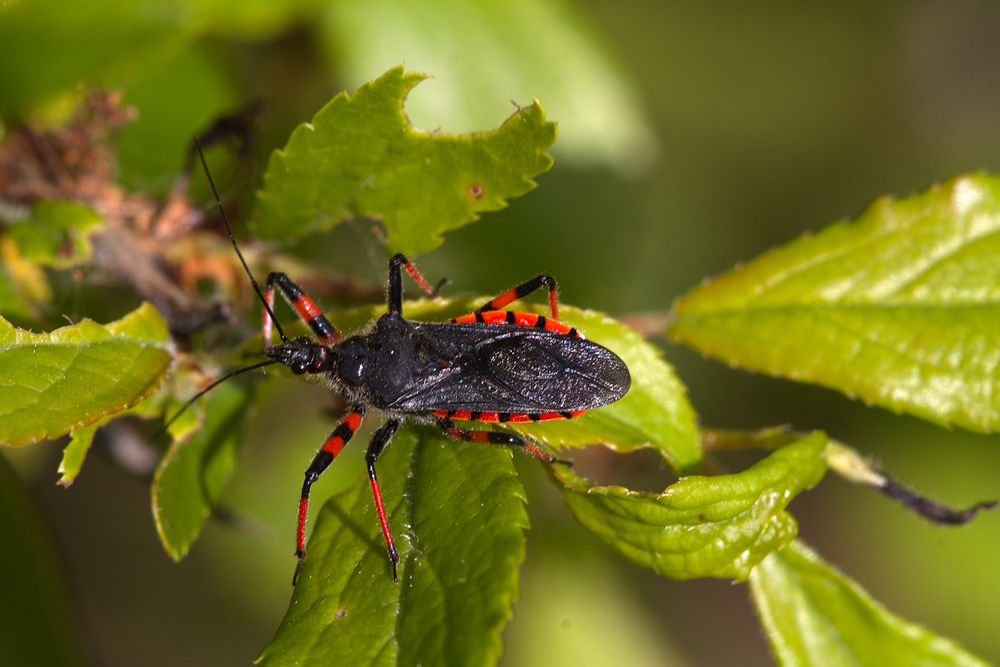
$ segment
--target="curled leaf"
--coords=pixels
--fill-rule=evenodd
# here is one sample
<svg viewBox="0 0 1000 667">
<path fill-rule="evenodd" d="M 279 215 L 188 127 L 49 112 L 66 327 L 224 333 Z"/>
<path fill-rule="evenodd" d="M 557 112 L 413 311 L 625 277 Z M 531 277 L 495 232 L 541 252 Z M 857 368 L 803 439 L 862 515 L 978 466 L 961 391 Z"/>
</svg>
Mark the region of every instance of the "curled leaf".
<svg viewBox="0 0 1000 667">
<path fill-rule="evenodd" d="M 784 509 L 794 496 L 818 483 L 826 469 L 823 453 L 826 443 L 825 434 L 816 432 L 778 450 L 745 471 L 731 475 L 683 477 L 660 494 L 640 493 L 620 487 L 595 487 L 564 466 L 554 466 L 553 476 L 564 499 L 581 524 L 625 556 L 668 577 L 680 579 L 708 576 L 743 580 L 767 554 L 788 544 L 797 534 L 797 521 Z"/>
</svg>

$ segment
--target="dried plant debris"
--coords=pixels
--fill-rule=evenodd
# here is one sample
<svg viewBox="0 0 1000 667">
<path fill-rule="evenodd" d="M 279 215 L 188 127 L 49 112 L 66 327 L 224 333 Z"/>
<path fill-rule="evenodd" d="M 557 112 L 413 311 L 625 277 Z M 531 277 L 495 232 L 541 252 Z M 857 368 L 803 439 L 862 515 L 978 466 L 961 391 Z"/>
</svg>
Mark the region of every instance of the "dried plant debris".
<svg viewBox="0 0 1000 667">
<path fill-rule="evenodd" d="M 31 219 L 33 208 L 40 202 L 67 200 L 88 206 L 101 218 L 101 224 L 88 233 L 91 251 L 85 265 L 104 279 L 129 286 L 140 298 L 150 301 L 168 322 L 173 335 L 183 338 L 225 317 L 226 309 L 216 304 L 206 304 L 176 283 L 174 268 L 163 261 L 170 243 L 186 237 L 204 221 L 201 210 L 192 206 L 186 195 L 188 175 L 182 172 L 166 202 L 142 193 L 127 192 L 114 182 L 116 163 L 114 141 L 122 127 L 136 118 L 135 110 L 122 106 L 121 92 L 96 92 L 86 97 L 67 126 L 41 129 L 27 125 L 9 134 L 0 146 L 0 223 L 13 224 Z"/>
</svg>

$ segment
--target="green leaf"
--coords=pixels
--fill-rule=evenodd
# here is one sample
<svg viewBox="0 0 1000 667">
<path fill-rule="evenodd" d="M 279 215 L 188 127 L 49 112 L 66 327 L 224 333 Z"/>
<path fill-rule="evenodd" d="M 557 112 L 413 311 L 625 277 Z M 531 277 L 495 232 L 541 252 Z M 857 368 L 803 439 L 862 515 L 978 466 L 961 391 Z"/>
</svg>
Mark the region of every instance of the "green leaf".
<svg viewBox="0 0 1000 667">
<path fill-rule="evenodd" d="M 102 217 L 89 207 L 67 200 L 40 200 L 33 206 L 30 219 L 9 225 L 9 235 L 17 242 L 22 258 L 48 266 L 65 267 L 85 261 L 89 257 L 91 248 L 87 232 L 102 223 Z"/>
<path fill-rule="evenodd" d="M 676 318 L 669 335 L 727 363 L 801 381 L 817 383 L 876 404 L 942 424 L 955 424 L 974 431 L 991 431 L 1000 426 L 1000 338 L 997 334 L 1000 317 L 1000 178 L 981 174 L 960 177 L 903 200 L 878 199 L 852 223 L 840 223 L 769 253 L 693 290 L 676 304 Z"/>
<path fill-rule="evenodd" d="M 158 533 L 166 551 L 175 560 L 180 560 L 186 555 L 232 476 L 242 438 L 244 421 L 252 396 L 253 379 L 245 376 L 230 379 L 215 389 L 208 397 L 203 427 L 191 433 L 191 428 L 184 429 L 190 437 L 175 440 L 160 463 L 154 477 L 152 489 L 152 507 Z"/>
<path fill-rule="evenodd" d="M 394 583 L 368 483 L 362 480 L 324 505 L 308 545 L 309 551 L 288 611 L 273 640 L 257 660 L 264 665 L 439 665 L 471 666 L 495 664 L 501 649 L 500 632 L 511 614 L 511 604 L 517 593 L 517 573 L 524 556 L 524 530 L 527 526 L 523 489 L 516 477 L 509 452 L 503 448 L 453 442 L 427 429 L 402 429 L 379 459 L 378 468 L 382 494 L 401 558 L 399 583 Z"/>
<path fill-rule="evenodd" d="M 401 61 L 411 69 L 435 73 L 435 77 L 412 94 L 407 102 L 408 114 L 416 126 L 461 133 L 495 125 L 501 118 L 508 100 L 543 99 L 550 116 L 560 122 L 560 142 L 554 149 L 557 157 L 585 166 L 608 165 L 627 175 L 642 173 L 652 166 L 657 152 L 656 136 L 644 114 L 642 97 L 595 25 L 577 3 L 548 0 L 510 0 L 506 2 L 467 2 L 463 0 L 373 0 L 363 3 L 343 0 L 331 2 L 326 21 L 321 24 L 320 36 L 333 68 L 354 87 Z"/>
<path fill-rule="evenodd" d="M 677 470 L 686 471 L 696 467 L 702 458 L 694 412 L 687 400 L 684 388 L 658 349 L 628 327 L 602 314 L 560 304 L 559 319 L 577 328 L 589 339 L 606 347 L 620 356 L 630 369 L 633 384 L 626 396 L 614 404 L 591 411 L 577 419 L 534 424 L 507 424 L 508 428 L 524 433 L 553 447 L 574 447 L 602 443 L 618 451 L 627 452 L 639 447 L 650 446 L 659 449 Z M 491 297 L 465 297 L 467 298 L 406 301 L 403 307 L 405 318 L 424 321 L 443 321 L 472 312 Z M 327 317 L 341 333 L 349 334 L 360 329 L 384 312 L 384 306 L 367 306 L 331 314 Z M 545 312 L 545 307 L 516 302 L 507 308 Z"/>
<path fill-rule="evenodd" d="M 797 521 L 784 509 L 794 496 L 818 483 L 825 471 L 823 453 L 826 443 L 825 434 L 815 432 L 773 453 L 744 472 L 713 477 L 691 476 L 682 478 L 659 495 L 632 491 L 621 487 L 594 487 L 565 466 L 554 466 L 552 474 L 566 502 L 580 523 L 628 558 L 665 576 L 682 579 L 707 576 L 745 580 L 754 566 L 769 553 L 788 544 L 797 534 Z"/>
<path fill-rule="evenodd" d="M 259 236 L 271 239 L 291 240 L 314 230 L 327 229 L 350 216 L 380 217 L 386 227 L 388 248 L 412 255 L 436 247 L 442 242 L 440 234 L 478 219 L 478 213 L 504 208 L 506 199 L 524 194 L 535 186 L 531 178 L 549 169 L 553 160 L 544 152 L 555 141 L 555 124 L 544 121 L 544 112 L 537 102 L 515 113 L 498 130 L 461 136 L 419 131 L 411 127 L 403 111 L 403 101 L 408 91 L 425 77 L 396 67 L 375 81 L 359 88 L 352 96 L 342 92 L 316 114 L 310 123 L 300 125 L 292 134 L 285 148 L 272 154 L 257 203 L 256 219 Z"/>
<path fill-rule="evenodd" d="M 144 304 L 123 318 L 108 325 L 100 325 L 87 320 L 43 335 L 16 329 L 0 318 L 0 445 L 18 446 L 46 438 L 54 438 L 95 421 L 104 415 L 126 409 L 152 393 L 165 375 L 172 357 L 166 324 L 150 304 Z"/>
<path fill-rule="evenodd" d="M 828 564 L 797 540 L 784 549 L 772 553 L 753 570 L 749 581 L 753 599 L 779 663 L 784 666 L 863 667 L 943 667 L 948 666 L 985 667 L 988 663 L 970 654 L 953 642 L 889 612 L 856 583 Z"/>
<path fill-rule="evenodd" d="M 64 666 L 85 664 L 69 601 L 71 597 L 68 583 L 60 563 L 54 538 L 46 531 L 48 524 L 4 456 L 0 456 L 0 540 L 0 600 L 0 644 L 3 648 L 3 663 L 10 665 L 27 665 Z"/>
<path fill-rule="evenodd" d="M 118 84 L 138 67 L 182 43 L 189 37 L 194 17 L 192 9 L 185 2 L 166 0 L 140 0 L 123 3 L 116 0 L 89 0 L 85 5 L 69 0 L 26 0 L 0 5 L 0 91 L 0 112 L 22 111 L 46 97 L 69 89 L 83 82 L 101 85 Z"/>
<path fill-rule="evenodd" d="M 70 434 L 70 440 L 63 451 L 63 455 L 58 468 L 61 478 L 57 483 L 67 488 L 74 482 L 80 471 L 91 446 L 97 430 L 111 421 L 128 416 L 134 416 L 144 419 L 163 418 L 169 409 L 171 415 L 176 410 L 180 410 L 183 403 L 173 398 L 171 385 L 176 383 L 176 378 L 186 376 L 185 367 L 172 367 L 170 383 L 163 386 L 147 399 L 140 401 L 137 405 L 119 412 L 105 415 L 89 425 L 73 430 Z M 201 427 L 200 411 L 197 407 L 186 411 L 173 422 L 168 430 L 174 441 L 185 439 L 196 429 Z"/>
</svg>

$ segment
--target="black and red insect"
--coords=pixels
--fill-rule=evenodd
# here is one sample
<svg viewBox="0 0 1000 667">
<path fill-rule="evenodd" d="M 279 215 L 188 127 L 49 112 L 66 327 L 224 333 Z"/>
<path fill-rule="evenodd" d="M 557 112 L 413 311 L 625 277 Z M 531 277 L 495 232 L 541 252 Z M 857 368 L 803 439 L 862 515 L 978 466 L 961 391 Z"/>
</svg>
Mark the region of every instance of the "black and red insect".
<svg viewBox="0 0 1000 667">
<path fill-rule="evenodd" d="M 556 281 L 544 273 L 493 298 L 472 313 L 447 322 L 418 322 L 402 317 L 402 272 L 403 268 L 429 297 L 437 293 L 402 253 L 389 260 L 386 313 L 369 324 L 362 332 L 343 339 L 311 299 L 283 273 L 270 273 L 262 295 L 233 238 L 233 244 L 263 305 L 264 363 L 250 368 L 275 363 L 283 364 L 296 374 L 317 375 L 346 398 L 351 409 L 323 443 L 306 471 L 298 508 L 296 577 L 306 555 L 305 530 L 311 486 L 329 466 L 359 428 L 368 409 L 380 411 L 386 419 L 371 438 L 365 456 L 374 502 L 395 580 L 399 558 L 384 507 L 374 466 L 404 419 L 435 423 L 452 439 L 518 447 L 534 457 L 550 463 L 558 459 L 535 444 L 511 432 L 462 429 L 455 420 L 499 424 L 571 419 L 622 398 L 630 387 L 631 379 L 625 363 L 613 352 L 585 338 L 578 330 L 558 321 Z M 314 334 L 315 340 L 304 337 L 288 340 L 273 316 L 275 287 Z M 504 306 L 545 287 L 548 291 L 551 318 L 533 313 L 501 310 Z M 270 345 L 272 322 L 283 342 Z"/>
</svg>

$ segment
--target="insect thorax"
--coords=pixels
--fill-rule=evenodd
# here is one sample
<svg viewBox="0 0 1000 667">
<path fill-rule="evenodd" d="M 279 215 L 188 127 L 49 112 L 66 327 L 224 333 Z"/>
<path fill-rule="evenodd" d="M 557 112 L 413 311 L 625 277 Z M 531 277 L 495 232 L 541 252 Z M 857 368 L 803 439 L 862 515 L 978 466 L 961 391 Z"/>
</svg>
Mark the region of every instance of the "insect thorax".
<svg viewBox="0 0 1000 667">
<path fill-rule="evenodd" d="M 339 348 L 339 361 L 336 367 L 336 377 L 349 392 L 360 391 L 367 401 L 377 408 L 391 409 L 397 401 L 417 384 L 448 366 L 448 361 L 437 354 L 424 343 L 422 336 L 403 318 L 394 314 L 386 314 L 377 320 L 374 327 L 368 333 L 351 337 L 343 341 Z"/>
</svg>

